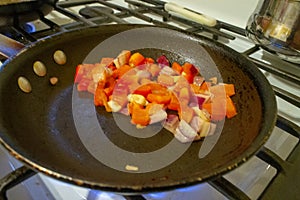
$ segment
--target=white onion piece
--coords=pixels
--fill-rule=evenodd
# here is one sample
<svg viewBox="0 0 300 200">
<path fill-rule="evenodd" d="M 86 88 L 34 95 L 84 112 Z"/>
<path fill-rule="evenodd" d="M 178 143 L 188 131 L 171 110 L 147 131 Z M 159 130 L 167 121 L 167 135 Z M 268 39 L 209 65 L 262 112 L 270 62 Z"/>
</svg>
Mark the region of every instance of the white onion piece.
<svg viewBox="0 0 300 200">
<path fill-rule="evenodd" d="M 108 102 L 108 106 L 111 108 L 112 112 L 119 112 L 122 108 L 118 103 L 112 100 L 111 100 L 109 101 Z"/>
<path fill-rule="evenodd" d="M 151 73 L 149 71 L 145 70 L 140 70 L 138 71 L 137 71 L 136 75 L 137 75 L 139 79 L 144 79 L 142 78 L 149 79 L 151 78 Z"/>
<path fill-rule="evenodd" d="M 165 129 L 166 129 L 172 133 L 175 134 L 175 131 L 178 126 L 179 122 L 179 119 L 177 115 L 171 115 L 173 114 L 169 115 L 168 114 L 166 121 L 164 121 L 163 125 Z"/>
<path fill-rule="evenodd" d="M 197 107 L 192 107 L 192 108 L 196 114 L 198 116 L 205 121 L 209 121 L 210 118 L 209 113 L 206 112 L 200 109 L 199 109 L 198 105 Z"/>
<path fill-rule="evenodd" d="M 164 120 L 167 118 L 167 114 L 166 111 L 162 110 L 160 110 L 158 111 L 152 115 L 150 115 L 150 124 L 156 123 Z"/>
<path fill-rule="evenodd" d="M 216 130 L 216 126 L 218 126 L 214 123 L 210 123 L 210 128 L 208 133 L 207 136 L 210 136 L 214 134 Z"/>
<path fill-rule="evenodd" d="M 168 66 L 164 66 L 161 70 L 159 74 L 164 74 L 169 75 L 173 76 L 171 75 L 176 75 L 177 74 L 175 70 L 174 70 Z"/>
<path fill-rule="evenodd" d="M 179 126 L 178 127 L 181 133 L 185 136 L 192 139 L 196 137 L 197 136 L 197 132 L 184 120 L 182 120 L 179 122 Z"/>
<path fill-rule="evenodd" d="M 176 128 L 174 135 L 174 137 L 178 140 L 183 143 L 192 142 L 193 140 L 193 138 L 186 137 L 183 133 L 182 135 L 182 132 L 178 129 L 180 128 Z"/>
<path fill-rule="evenodd" d="M 194 116 L 191 121 L 190 124 L 191 127 L 197 132 L 199 132 L 201 129 L 204 122 L 205 121 L 198 116 Z"/>
<path fill-rule="evenodd" d="M 117 69 L 118 68 L 119 68 L 127 63 L 128 63 L 129 59 L 131 55 L 131 52 L 127 50 L 123 50 L 113 61 Z"/>
<path fill-rule="evenodd" d="M 203 126 L 202 124 L 202 128 L 200 132 L 200 137 L 204 137 L 208 136 L 208 135 L 210 128 L 210 122 L 204 121 Z"/>
</svg>

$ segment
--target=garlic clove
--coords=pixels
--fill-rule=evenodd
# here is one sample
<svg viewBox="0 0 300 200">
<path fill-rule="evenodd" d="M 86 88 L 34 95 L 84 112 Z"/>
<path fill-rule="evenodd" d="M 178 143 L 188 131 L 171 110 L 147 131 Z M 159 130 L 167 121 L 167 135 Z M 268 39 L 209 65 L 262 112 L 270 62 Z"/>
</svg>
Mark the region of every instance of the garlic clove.
<svg viewBox="0 0 300 200">
<path fill-rule="evenodd" d="M 31 84 L 30 83 L 28 79 L 22 76 L 21 75 L 18 79 L 18 85 L 21 90 L 26 93 L 30 93 L 32 90 Z"/>
<path fill-rule="evenodd" d="M 58 78 L 56 77 L 51 77 L 49 80 L 51 85 L 56 85 L 58 81 Z"/>
<path fill-rule="evenodd" d="M 35 61 L 33 65 L 33 70 L 35 73 L 37 75 L 41 77 L 45 76 L 47 72 L 46 66 L 45 66 L 43 62 L 39 61 Z"/>
<path fill-rule="evenodd" d="M 67 58 L 65 53 L 61 50 L 58 50 L 54 52 L 53 57 L 55 62 L 60 65 L 64 65 L 67 61 Z"/>
</svg>

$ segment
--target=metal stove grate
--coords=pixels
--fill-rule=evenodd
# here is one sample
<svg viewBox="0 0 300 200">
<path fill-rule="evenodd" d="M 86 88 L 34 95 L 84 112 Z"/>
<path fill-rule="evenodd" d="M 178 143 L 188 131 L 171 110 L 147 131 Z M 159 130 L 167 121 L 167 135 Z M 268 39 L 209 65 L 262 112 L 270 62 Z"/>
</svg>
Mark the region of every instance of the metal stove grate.
<svg viewBox="0 0 300 200">
<path fill-rule="evenodd" d="M 28 27 L 17 23 L 12 27 L 8 27 L 0 28 L 0 32 L 8 35 L 26 44 L 47 36 L 61 32 L 84 27 L 96 26 L 101 24 L 112 23 L 128 23 L 127 18 L 134 17 L 146 23 L 162 26 L 176 28 L 171 22 L 175 22 L 183 25 L 182 29 L 207 36 L 216 40 L 224 38 L 230 40 L 236 40 L 235 35 L 245 36 L 244 29 L 219 21 L 215 27 L 204 26 L 189 20 L 176 16 L 171 15 L 163 9 L 165 2 L 158 0 L 146 0 L 142 1 L 124 0 L 129 6 L 118 5 L 110 1 L 98 0 L 75 0 L 71 1 L 61 1 L 54 5 L 55 11 L 71 19 L 73 21 L 66 24 L 60 25 L 50 19 L 43 17 L 40 18 L 40 23 L 44 23 L 46 28 L 42 30 L 28 30 Z M 278 170 L 276 175 L 259 197 L 261 199 L 281 199 L 283 196 L 286 199 L 294 199 L 299 196 L 299 191 L 296 187 L 300 185 L 300 174 L 298 168 L 300 165 L 300 146 L 298 142 L 293 150 L 286 160 L 283 159 L 272 151 L 265 147 L 256 155 L 258 157 Z M 261 69 L 273 75 L 275 75 L 287 81 L 300 85 L 300 78 L 299 74 L 288 72 L 282 69 L 279 69 L 250 56 L 261 49 L 257 46 L 255 46 L 242 52 L 248 59 L 256 64 Z M 209 184 L 219 191 L 229 199 L 251 199 L 242 190 L 223 177 L 209 181 Z M 1 190 L 2 199 L 6 199 L 6 191 L 24 179 L 24 177 L 32 176 L 34 173 L 30 170 L 22 168 L 15 172 L 12 178 L 4 178 L 0 183 L 2 185 Z M 299 139 L 300 137 L 300 127 L 285 117 L 278 114 L 276 126 Z M 277 96 L 300 109 L 300 97 L 274 85 L 273 88 Z M 91 12 L 96 13 L 94 16 L 86 16 L 82 14 L 71 12 L 70 9 L 77 6 L 83 6 Z M 107 7 L 117 11 L 115 14 L 98 8 L 98 6 L 103 7 Z M 130 196 L 125 199 L 146 199 L 141 196 Z M 149 17 L 149 13 L 157 17 Z M 20 171 L 21 176 L 17 175 Z"/>
</svg>

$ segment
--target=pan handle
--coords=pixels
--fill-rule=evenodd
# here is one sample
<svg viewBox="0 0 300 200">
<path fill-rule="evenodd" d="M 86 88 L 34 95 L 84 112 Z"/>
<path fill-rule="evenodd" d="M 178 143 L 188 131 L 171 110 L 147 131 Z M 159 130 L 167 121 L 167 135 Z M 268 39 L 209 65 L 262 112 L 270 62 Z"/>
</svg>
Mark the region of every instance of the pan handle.
<svg viewBox="0 0 300 200">
<path fill-rule="evenodd" d="M 4 56 L 6 58 L 12 57 L 13 56 L 20 52 L 25 46 L 21 43 L 10 38 L 2 34 L 0 34 L 0 55 Z"/>
</svg>

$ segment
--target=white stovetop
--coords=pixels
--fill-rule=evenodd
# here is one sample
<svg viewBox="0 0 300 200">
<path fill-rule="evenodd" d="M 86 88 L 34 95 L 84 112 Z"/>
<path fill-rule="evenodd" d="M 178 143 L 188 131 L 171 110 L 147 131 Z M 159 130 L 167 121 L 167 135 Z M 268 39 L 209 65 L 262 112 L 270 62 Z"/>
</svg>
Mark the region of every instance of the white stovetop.
<svg viewBox="0 0 300 200">
<path fill-rule="evenodd" d="M 254 10 L 257 4 L 258 4 L 258 0 L 254 0 L 248 1 L 250 0 L 189 0 L 185 1 L 181 0 L 175 0 L 171 2 L 174 2 L 196 11 L 215 18 L 228 23 L 244 28 L 245 28 L 247 22 L 249 17 Z"/>
</svg>

